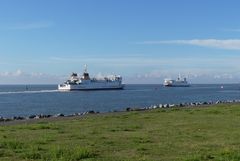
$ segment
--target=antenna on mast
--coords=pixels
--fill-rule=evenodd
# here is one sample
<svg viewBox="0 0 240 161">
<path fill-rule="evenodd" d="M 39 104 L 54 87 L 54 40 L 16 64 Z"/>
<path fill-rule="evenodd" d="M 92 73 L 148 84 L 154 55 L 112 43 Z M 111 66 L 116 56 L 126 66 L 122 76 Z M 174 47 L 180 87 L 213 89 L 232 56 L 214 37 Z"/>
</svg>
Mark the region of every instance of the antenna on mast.
<svg viewBox="0 0 240 161">
<path fill-rule="evenodd" d="M 179 72 L 178 80 L 182 79 L 181 78 L 181 74 Z"/>
<path fill-rule="evenodd" d="M 87 65 L 85 63 L 84 68 L 84 73 L 87 73 Z"/>
</svg>

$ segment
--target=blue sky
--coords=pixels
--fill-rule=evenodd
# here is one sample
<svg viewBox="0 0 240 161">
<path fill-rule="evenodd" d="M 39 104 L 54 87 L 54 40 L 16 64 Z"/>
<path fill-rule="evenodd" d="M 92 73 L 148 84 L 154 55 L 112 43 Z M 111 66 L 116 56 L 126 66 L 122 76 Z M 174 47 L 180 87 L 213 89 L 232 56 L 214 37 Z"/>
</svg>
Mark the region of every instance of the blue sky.
<svg viewBox="0 0 240 161">
<path fill-rule="evenodd" d="M 192 83 L 240 83 L 240 77 L 240 37 L 240 12 L 239 8 L 240 2 L 236 0 L 221 1 L 213 0 L 204 0 L 200 1 L 194 0 L 123 0 L 119 1 L 111 0 L 43 0 L 39 1 L 27 0 L 1 0 L 0 5 L 0 84 L 23 83 L 59 83 L 68 77 L 71 72 L 82 72 L 84 64 L 88 64 L 90 75 L 121 74 L 124 78 L 125 83 L 162 83 L 163 79 L 167 77 L 175 78 L 180 73 L 188 77 Z"/>
</svg>

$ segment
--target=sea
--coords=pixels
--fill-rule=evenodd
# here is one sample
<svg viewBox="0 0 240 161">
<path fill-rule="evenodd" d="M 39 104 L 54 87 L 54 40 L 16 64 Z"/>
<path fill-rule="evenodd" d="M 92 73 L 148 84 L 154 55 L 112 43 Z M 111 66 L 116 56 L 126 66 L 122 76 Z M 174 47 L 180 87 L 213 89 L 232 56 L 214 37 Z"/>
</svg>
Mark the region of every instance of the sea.
<svg viewBox="0 0 240 161">
<path fill-rule="evenodd" d="M 62 113 L 66 115 L 76 113 L 86 112 L 92 110 L 96 112 L 102 112 L 123 111 L 129 107 L 147 107 L 152 105 L 165 104 L 173 104 L 197 102 L 217 101 L 219 100 L 223 101 L 240 99 L 240 84 L 200 84 L 192 85 L 189 87 L 165 87 L 161 85 L 154 84 L 148 85 L 146 84 L 142 85 L 126 84 L 124 90 L 108 90 L 86 91 L 77 91 L 61 92 L 57 90 L 57 85 L 0 85 L 0 116 L 4 117 L 23 116 L 27 116 L 37 114 L 55 114 Z"/>
</svg>

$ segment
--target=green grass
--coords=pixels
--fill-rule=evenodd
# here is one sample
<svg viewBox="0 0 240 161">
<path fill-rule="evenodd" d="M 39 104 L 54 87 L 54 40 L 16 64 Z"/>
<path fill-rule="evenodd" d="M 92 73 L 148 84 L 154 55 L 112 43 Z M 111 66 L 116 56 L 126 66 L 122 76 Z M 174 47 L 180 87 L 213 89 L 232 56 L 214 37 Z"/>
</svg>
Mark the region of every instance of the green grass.
<svg viewBox="0 0 240 161">
<path fill-rule="evenodd" d="M 102 114 L 96 115 L 89 115 L 82 117 L 58 120 L 40 120 L 34 123 L 28 122 L 24 124 L 8 125 L 0 125 L 0 160 L 10 161 L 11 160 L 29 160 L 64 161 L 76 161 L 80 160 L 91 161 L 96 160 L 105 161 L 134 161 L 138 160 L 143 161 L 163 160 L 164 161 L 205 161 L 236 161 L 240 160 L 240 104 L 226 104 L 224 105 L 216 105 L 208 107 L 200 108 L 170 109 L 158 109 L 146 111 Z"/>
</svg>

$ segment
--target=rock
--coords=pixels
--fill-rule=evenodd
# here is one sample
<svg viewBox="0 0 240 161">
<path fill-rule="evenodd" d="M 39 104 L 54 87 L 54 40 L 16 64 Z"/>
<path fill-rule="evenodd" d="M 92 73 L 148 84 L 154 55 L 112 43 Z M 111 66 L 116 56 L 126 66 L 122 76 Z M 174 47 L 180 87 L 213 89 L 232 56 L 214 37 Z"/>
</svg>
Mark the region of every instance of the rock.
<svg viewBox="0 0 240 161">
<path fill-rule="evenodd" d="M 223 103 L 221 101 L 216 101 L 215 104 Z"/>
<path fill-rule="evenodd" d="M 169 108 L 169 104 L 164 104 L 164 106 L 163 104 L 164 108 Z"/>
<path fill-rule="evenodd" d="M 64 114 L 60 113 L 55 115 L 53 116 L 55 117 L 64 117 Z"/>
<path fill-rule="evenodd" d="M 4 118 L 0 116 L 0 122 L 4 121 Z"/>
<path fill-rule="evenodd" d="M 213 104 L 213 101 L 209 101 L 208 104 L 211 104 L 209 105 Z"/>
<path fill-rule="evenodd" d="M 33 119 L 37 116 L 35 115 L 32 115 L 28 116 L 28 119 Z"/>
<path fill-rule="evenodd" d="M 197 102 L 196 105 L 198 106 L 203 104 L 201 102 Z"/>
<path fill-rule="evenodd" d="M 129 111 L 133 110 L 129 107 L 125 109 L 127 110 L 125 111 Z"/>
<path fill-rule="evenodd" d="M 24 120 L 26 118 L 24 117 L 18 116 L 17 120 Z"/>
<path fill-rule="evenodd" d="M 45 118 L 46 116 L 42 114 L 39 114 L 39 118 Z"/>
<path fill-rule="evenodd" d="M 5 122 L 14 120 L 9 118 L 4 118 L 4 120 Z"/>
<path fill-rule="evenodd" d="M 193 102 L 189 104 L 192 106 L 196 106 L 196 104 L 197 103 Z"/>
<path fill-rule="evenodd" d="M 19 116 L 14 116 L 13 115 L 12 120 L 24 120 L 26 118 Z"/>
<path fill-rule="evenodd" d="M 33 118 L 36 119 L 40 119 L 40 115 L 37 115 Z"/>
<path fill-rule="evenodd" d="M 184 107 L 185 105 L 181 103 L 180 102 L 179 107 Z"/>
<path fill-rule="evenodd" d="M 85 112 L 81 113 L 81 115 L 85 115 L 89 113 L 88 112 Z"/>
<path fill-rule="evenodd" d="M 156 105 L 154 105 L 153 108 L 154 109 L 158 108 L 158 106 Z"/>
<path fill-rule="evenodd" d="M 88 114 L 94 114 L 96 113 L 92 110 L 88 111 Z"/>
<path fill-rule="evenodd" d="M 203 102 L 203 105 L 207 105 L 208 103 L 207 102 Z"/>
<path fill-rule="evenodd" d="M 135 108 L 134 111 L 143 111 L 148 109 L 142 108 Z"/>
<path fill-rule="evenodd" d="M 48 114 L 50 115 L 46 115 L 47 118 L 52 117 L 52 115 Z"/>
<path fill-rule="evenodd" d="M 68 115 L 69 116 L 80 116 L 82 114 L 80 113 L 76 113 Z"/>
</svg>

